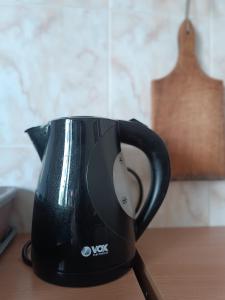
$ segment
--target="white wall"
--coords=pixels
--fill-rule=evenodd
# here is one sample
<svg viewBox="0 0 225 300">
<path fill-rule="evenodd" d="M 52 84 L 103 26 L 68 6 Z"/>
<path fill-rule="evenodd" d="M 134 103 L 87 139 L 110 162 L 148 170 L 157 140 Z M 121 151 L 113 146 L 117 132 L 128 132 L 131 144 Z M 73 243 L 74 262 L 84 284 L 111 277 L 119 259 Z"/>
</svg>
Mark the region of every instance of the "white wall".
<svg viewBox="0 0 225 300">
<path fill-rule="evenodd" d="M 177 30 L 184 17 L 185 1 L 181 0 L 120 0 L 57 0 L 0 0 L 0 185 L 15 185 L 25 190 L 19 194 L 15 208 L 16 214 L 15 219 L 22 230 L 29 230 L 32 207 L 32 194 L 26 190 L 34 190 L 40 169 L 40 162 L 24 130 L 34 125 L 42 124 L 54 118 L 70 115 L 94 115 L 125 119 L 134 117 L 150 126 L 150 80 L 164 76 L 175 66 L 177 55 Z M 225 225 L 225 182 L 171 182 L 168 194 L 164 203 L 153 222 L 153 226 L 188 226 Z M 192 0 L 191 17 L 197 32 L 199 59 L 203 68 L 209 75 L 225 80 L 225 0 Z M 144 159 L 139 159 L 138 154 L 129 150 L 127 154 L 128 164 L 137 168 L 144 181 L 148 182 L 148 168 Z"/>
</svg>

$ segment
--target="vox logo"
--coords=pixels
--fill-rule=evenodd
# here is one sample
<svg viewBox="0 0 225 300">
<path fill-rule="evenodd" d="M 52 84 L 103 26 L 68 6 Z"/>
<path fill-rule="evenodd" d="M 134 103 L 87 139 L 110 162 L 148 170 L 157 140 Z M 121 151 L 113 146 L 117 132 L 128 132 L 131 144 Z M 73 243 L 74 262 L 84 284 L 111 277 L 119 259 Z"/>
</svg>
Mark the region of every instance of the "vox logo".
<svg viewBox="0 0 225 300">
<path fill-rule="evenodd" d="M 95 256 L 101 255 L 105 255 L 108 254 L 109 250 L 108 252 L 108 244 L 100 244 L 102 245 L 85 246 L 83 247 L 81 251 L 81 255 L 84 257 L 88 257 L 92 255 Z"/>
</svg>

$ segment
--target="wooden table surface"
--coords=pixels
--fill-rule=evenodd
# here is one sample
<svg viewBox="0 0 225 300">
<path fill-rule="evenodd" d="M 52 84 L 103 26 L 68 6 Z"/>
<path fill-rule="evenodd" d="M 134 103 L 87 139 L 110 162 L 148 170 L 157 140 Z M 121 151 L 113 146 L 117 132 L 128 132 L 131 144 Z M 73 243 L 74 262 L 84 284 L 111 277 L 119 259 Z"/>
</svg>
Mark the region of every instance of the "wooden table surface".
<svg viewBox="0 0 225 300">
<path fill-rule="evenodd" d="M 38 278 L 32 271 L 32 269 L 24 264 L 21 259 L 21 250 L 22 246 L 29 237 L 28 235 L 18 235 L 16 238 L 8 249 L 0 259 L 0 299 L 3 300 L 76 300 L 96 300 L 105 299 L 109 300 L 114 299 L 131 300 L 144 299 L 141 291 L 133 271 L 131 271 L 119 279 L 110 283 L 95 287 L 85 288 L 74 288 L 62 287 L 45 282 Z"/>
<path fill-rule="evenodd" d="M 163 300 L 225 300 L 225 227 L 218 228 L 200 228 L 178 229 L 156 229 L 147 231 L 138 243 L 138 247 L 150 274 Z"/>
<path fill-rule="evenodd" d="M 146 231 L 138 243 L 137 246 L 149 272 L 153 284 L 161 300 L 225 300 L 225 228 L 190 228 L 188 229 L 151 229 Z M 28 239 L 28 235 L 18 235 L 6 252 L 0 258 L 0 299 L 13 300 L 49 300 L 96 299 L 111 299 L 134 300 L 144 299 L 134 274 L 132 271 L 116 281 L 101 286 L 89 288 L 66 288 L 46 283 L 38 278 L 33 273 L 31 269 L 22 263 L 20 255 L 22 244 Z"/>
</svg>

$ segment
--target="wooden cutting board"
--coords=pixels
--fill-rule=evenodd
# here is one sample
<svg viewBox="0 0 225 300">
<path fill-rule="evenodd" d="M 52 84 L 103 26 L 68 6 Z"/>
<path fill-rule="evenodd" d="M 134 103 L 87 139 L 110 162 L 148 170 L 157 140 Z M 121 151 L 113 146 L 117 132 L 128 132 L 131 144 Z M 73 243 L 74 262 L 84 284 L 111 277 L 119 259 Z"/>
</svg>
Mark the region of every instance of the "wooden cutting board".
<svg viewBox="0 0 225 300">
<path fill-rule="evenodd" d="M 157 80 L 152 81 L 152 121 L 153 128 L 164 140 L 167 145 L 171 159 L 172 175 L 172 179 L 188 180 L 201 179 L 220 179 L 225 178 L 225 137 L 223 87 L 223 82 L 212 78 L 208 76 L 201 70 L 195 54 L 195 34 L 193 26 L 189 20 L 185 20 L 182 24 L 179 31 L 179 55 L 177 63 L 173 71 L 165 77 Z"/>
</svg>

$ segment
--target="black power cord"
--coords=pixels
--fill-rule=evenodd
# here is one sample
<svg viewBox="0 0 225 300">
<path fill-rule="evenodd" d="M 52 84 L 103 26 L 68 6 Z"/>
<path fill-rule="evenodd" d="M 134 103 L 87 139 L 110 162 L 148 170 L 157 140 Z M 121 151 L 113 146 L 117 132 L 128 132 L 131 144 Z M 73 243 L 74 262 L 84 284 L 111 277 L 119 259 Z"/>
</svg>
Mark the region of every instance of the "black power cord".
<svg viewBox="0 0 225 300">
<path fill-rule="evenodd" d="M 139 196 L 137 205 L 135 210 L 136 214 L 139 210 L 142 202 L 143 196 L 143 185 L 139 176 L 133 169 L 129 168 L 126 169 L 133 175 L 137 182 L 139 186 Z"/>
<path fill-rule="evenodd" d="M 28 240 L 24 245 L 22 249 L 22 258 L 24 263 L 29 266 L 32 266 L 32 262 L 30 257 L 29 256 L 28 252 L 30 249 L 31 244 L 31 240 Z"/>
<path fill-rule="evenodd" d="M 25 264 L 31 267 L 32 265 L 32 261 L 29 254 L 31 245 L 31 240 L 28 240 L 24 245 L 22 249 L 22 259 Z M 135 177 L 139 186 L 139 194 L 138 203 L 136 207 L 135 212 L 139 212 L 138 211 L 141 205 L 143 196 L 143 186 L 140 178 L 135 171 L 129 168 L 126 169 Z"/>
</svg>

